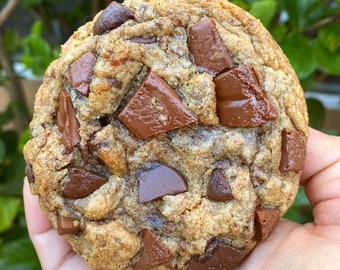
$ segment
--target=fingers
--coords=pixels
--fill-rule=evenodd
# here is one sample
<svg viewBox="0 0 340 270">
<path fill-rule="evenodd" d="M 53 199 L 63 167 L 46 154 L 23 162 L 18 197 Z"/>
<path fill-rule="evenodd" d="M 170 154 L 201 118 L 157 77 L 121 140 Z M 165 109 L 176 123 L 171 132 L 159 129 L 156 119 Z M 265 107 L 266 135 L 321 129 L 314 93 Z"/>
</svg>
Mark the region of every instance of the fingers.
<svg viewBox="0 0 340 270">
<path fill-rule="evenodd" d="M 340 139 L 339 137 L 327 135 L 321 132 L 314 129 L 310 128 L 310 133 L 307 145 L 307 156 L 306 161 L 305 168 L 302 172 L 301 181 L 302 186 L 312 177 L 333 164 L 339 162 L 340 156 Z"/>
<path fill-rule="evenodd" d="M 307 156 L 305 169 L 302 173 L 301 184 L 305 185 L 306 194 L 313 207 L 314 221 L 316 225 L 340 225 L 340 142 L 340 138 L 338 137 L 327 135 L 315 130 L 310 129 L 310 135 L 307 146 Z"/>
<path fill-rule="evenodd" d="M 29 234 L 35 248 L 41 264 L 42 269 L 84 269 L 89 269 L 86 265 L 84 260 L 80 256 L 75 254 L 71 247 L 66 240 L 61 237 L 53 227 L 51 223 L 41 209 L 38 200 L 38 196 L 33 196 L 30 191 L 27 179 L 25 179 L 23 193 L 24 197 L 25 211 Z"/>
</svg>

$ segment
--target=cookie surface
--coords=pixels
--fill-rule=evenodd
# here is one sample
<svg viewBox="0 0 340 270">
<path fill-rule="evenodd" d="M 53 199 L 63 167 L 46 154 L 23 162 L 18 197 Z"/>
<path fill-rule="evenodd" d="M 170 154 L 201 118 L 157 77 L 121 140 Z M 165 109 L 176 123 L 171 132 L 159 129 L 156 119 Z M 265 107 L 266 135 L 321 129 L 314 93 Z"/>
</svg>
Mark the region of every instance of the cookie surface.
<svg viewBox="0 0 340 270">
<path fill-rule="evenodd" d="M 76 32 L 62 47 L 60 58 L 53 62 L 46 72 L 45 79 L 36 96 L 34 117 L 30 125 L 31 137 L 24 150 L 31 193 L 39 195 L 41 205 L 55 227 L 85 259 L 90 267 L 96 269 L 233 269 L 260 242 L 268 237 L 294 200 L 304 162 L 308 124 L 304 95 L 296 75 L 280 48 L 260 23 L 246 12 L 226 1 L 218 0 L 159 1 L 126 0 L 123 5 L 114 2 Z"/>
</svg>

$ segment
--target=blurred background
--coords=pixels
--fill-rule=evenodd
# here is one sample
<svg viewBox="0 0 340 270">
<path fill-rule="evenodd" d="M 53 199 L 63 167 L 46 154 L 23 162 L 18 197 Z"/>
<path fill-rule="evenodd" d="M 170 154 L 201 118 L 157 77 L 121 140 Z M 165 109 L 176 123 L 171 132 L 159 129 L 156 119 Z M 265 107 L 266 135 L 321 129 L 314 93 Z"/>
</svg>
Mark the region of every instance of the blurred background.
<svg viewBox="0 0 340 270">
<path fill-rule="evenodd" d="M 112 1 L 98 0 L 0 0 L 0 269 L 41 269 L 36 255 L 27 233 L 22 198 L 22 187 L 25 165 L 22 153 L 23 146 L 29 138 L 28 124 L 31 118 L 35 93 L 42 82 L 44 71 L 52 60 L 58 57 L 60 47 L 79 26 L 92 19 L 97 12 L 106 6 Z M 340 0 L 233 0 L 232 2 L 247 10 L 261 21 L 281 46 L 291 62 L 304 88 L 310 117 L 310 126 L 330 134 L 340 136 Z M 295 202 L 285 217 L 300 223 L 305 223 L 313 220 L 310 206 L 302 186 Z"/>
</svg>

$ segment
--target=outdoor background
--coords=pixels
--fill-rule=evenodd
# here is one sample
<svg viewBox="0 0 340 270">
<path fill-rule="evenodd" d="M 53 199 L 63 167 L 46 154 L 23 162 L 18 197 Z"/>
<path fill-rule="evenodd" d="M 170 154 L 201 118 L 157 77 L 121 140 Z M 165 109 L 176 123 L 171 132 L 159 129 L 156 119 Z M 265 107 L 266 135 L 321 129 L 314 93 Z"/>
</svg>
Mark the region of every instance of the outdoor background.
<svg viewBox="0 0 340 270">
<path fill-rule="evenodd" d="M 12 270 L 16 269 L 21 270 L 40 269 L 39 263 L 27 233 L 22 197 L 22 188 L 25 166 L 22 149 L 29 136 L 28 124 L 31 118 L 34 95 L 43 78 L 44 71 L 51 61 L 59 55 L 60 47 L 79 26 L 92 19 L 95 14 L 112 1 L 58 0 L 0 0 L 0 269 Z M 331 134 L 340 136 L 340 0 L 234 0 L 233 2 L 247 10 L 262 21 L 286 53 L 298 75 L 305 90 L 310 118 L 310 126 Z M 313 220 L 310 206 L 301 188 L 296 200 L 286 217 L 300 223 L 305 223 Z"/>
</svg>

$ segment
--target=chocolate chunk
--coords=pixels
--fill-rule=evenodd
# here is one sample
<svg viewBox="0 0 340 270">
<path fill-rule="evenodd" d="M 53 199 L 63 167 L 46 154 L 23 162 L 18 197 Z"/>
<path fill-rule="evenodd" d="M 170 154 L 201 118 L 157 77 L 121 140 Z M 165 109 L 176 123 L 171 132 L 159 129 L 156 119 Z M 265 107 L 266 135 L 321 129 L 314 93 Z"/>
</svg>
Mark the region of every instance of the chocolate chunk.
<svg viewBox="0 0 340 270">
<path fill-rule="evenodd" d="M 112 79 L 109 79 L 110 84 L 114 87 L 118 89 L 121 89 L 122 87 L 123 83 L 115 78 L 110 78 Z"/>
<path fill-rule="evenodd" d="M 65 197 L 74 199 L 83 198 L 91 194 L 108 181 L 108 179 L 88 171 L 78 168 L 70 168 L 68 172 L 69 181 L 64 184 L 63 193 Z"/>
<path fill-rule="evenodd" d="M 240 264 L 243 259 L 248 253 L 244 250 L 238 249 L 224 242 L 223 240 L 217 238 L 210 241 L 207 246 L 204 254 L 200 255 L 194 255 L 191 260 L 186 266 L 185 270 L 207 270 L 205 269 L 214 270 L 229 270 L 233 269 Z"/>
<path fill-rule="evenodd" d="M 214 80 L 216 87 L 217 107 L 217 111 L 221 124 L 225 126 L 242 127 L 251 127 L 260 126 L 268 120 L 274 120 L 278 117 L 275 109 L 271 104 L 266 94 L 260 85 L 255 69 L 251 66 L 246 66 L 244 67 L 239 67 L 228 72 L 223 73 L 217 76 Z"/>
<path fill-rule="evenodd" d="M 130 9 L 123 5 L 114 1 L 99 15 L 99 16 L 97 20 L 95 21 L 93 29 L 93 34 L 96 35 L 100 35 L 106 32 L 107 31 L 112 30 L 118 27 L 128 20 L 134 18 L 134 13 Z"/>
<path fill-rule="evenodd" d="M 75 88 L 77 90 L 82 94 L 88 97 L 91 80 L 92 79 L 94 66 L 97 60 L 96 56 L 91 52 L 87 52 L 72 65 L 68 70 L 65 75 L 67 78 L 71 86 Z"/>
<path fill-rule="evenodd" d="M 196 117 L 186 108 L 177 94 L 163 79 L 153 72 L 150 72 L 145 79 L 140 87 L 119 115 L 119 119 L 127 126 L 127 128 L 139 138 L 144 139 L 157 134 L 162 133 L 192 124 L 197 121 Z"/>
<path fill-rule="evenodd" d="M 25 169 L 25 173 L 27 177 L 27 179 L 29 183 L 29 184 L 33 184 L 35 181 L 35 177 L 34 177 L 32 165 L 29 163 L 28 162 Z"/>
<path fill-rule="evenodd" d="M 80 226 L 73 221 L 72 219 L 59 215 L 57 220 L 58 222 L 58 233 L 59 235 L 72 234 L 76 234 L 80 232 L 81 230 Z"/>
<path fill-rule="evenodd" d="M 231 188 L 228 179 L 226 179 L 221 171 L 222 170 L 215 169 L 213 172 L 211 177 L 208 183 L 207 190 L 207 197 L 212 200 L 221 201 L 233 200 L 233 196 Z"/>
<path fill-rule="evenodd" d="M 276 209 L 257 208 L 255 211 L 255 219 L 254 223 L 256 232 L 255 233 L 255 240 L 259 241 L 263 241 L 266 240 L 276 227 L 279 221 L 280 217 L 280 210 Z"/>
<path fill-rule="evenodd" d="M 59 131 L 62 133 L 62 142 L 68 150 L 73 150 L 73 147 L 77 145 L 81 140 L 79 132 L 80 125 L 76 117 L 76 111 L 73 106 L 71 98 L 69 93 L 64 90 L 60 93 L 59 106 L 57 112 L 56 120 Z"/>
<path fill-rule="evenodd" d="M 134 43 L 145 44 L 152 44 L 157 42 L 157 37 L 132 37 L 134 38 L 130 38 L 129 41 Z"/>
<path fill-rule="evenodd" d="M 181 175 L 180 175 L 173 169 L 161 164 L 157 163 L 155 167 L 145 171 L 141 171 L 138 175 L 139 187 L 139 202 L 144 203 L 156 200 L 164 196 L 169 195 L 173 195 L 185 192 L 187 191 L 187 186 Z"/>
<path fill-rule="evenodd" d="M 280 166 L 280 170 L 283 172 L 297 171 L 301 171 L 304 167 L 306 156 L 306 147 L 307 139 L 302 131 L 297 131 L 284 129 L 282 132 L 282 153 Z"/>
<path fill-rule="evenodd" d="M 172 256 L 171 252 L 168 247 L 161 242 L 151 231 L 145 229 L 142 231 L 142 235 L 143 247 L 138 262 L 134 265 L 133 269 L 140 270 L 144 270 L 152 268 L 163 264 L 169 261 Z"/>
<path fill-rule="evenodd" d="M 193 56 L 196 65 L 206 68 L 211 71 L 217 73 L 228 70 L 232 69 L 234 65 L 232 60 L 227 49 L 216 28 L 215 22 L 212 19 L 208 18 L 202 20 L 198 23 L 189 27 L 189 48 Z"/>
</svg>

